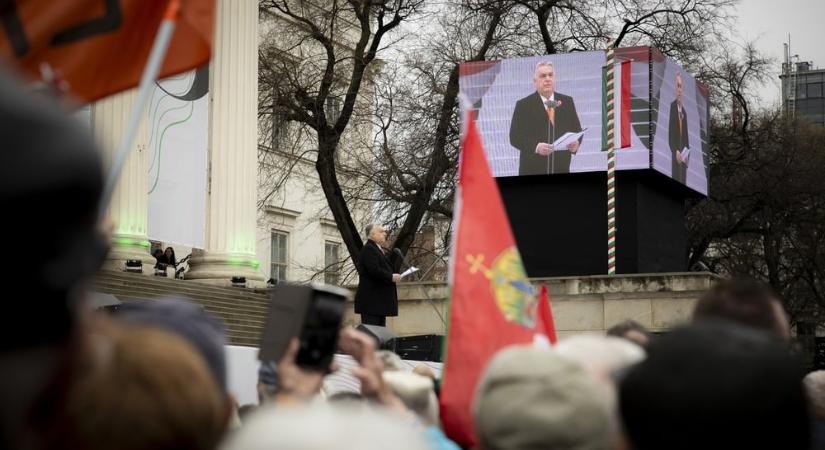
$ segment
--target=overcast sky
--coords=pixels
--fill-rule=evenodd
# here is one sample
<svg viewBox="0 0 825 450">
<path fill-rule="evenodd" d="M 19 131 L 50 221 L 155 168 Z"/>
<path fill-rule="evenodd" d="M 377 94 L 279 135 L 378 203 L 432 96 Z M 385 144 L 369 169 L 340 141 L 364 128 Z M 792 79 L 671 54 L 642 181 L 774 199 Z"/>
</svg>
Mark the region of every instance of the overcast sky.
<svg viewBox="0 0 825 450">
<path fill-rule="evenodd" d="M 736 33 L 746 40 L 757 40 L 757 47 L 765 54 L 776 59 L 773 88 L 767 92 L 765 102 L 760 106 L 767 106 L 771 103 L 779 101 L 780 93 L 779 76 L 783 54 L 783 43 L 787 42 L 790 33 L 792 54 L 798 54 L 801 61 L 811 61 L 815 68 L 825 68 L 825 0 L 740 0 L 737 10 L 739 18 L 739 26 Z"/>
</svg>

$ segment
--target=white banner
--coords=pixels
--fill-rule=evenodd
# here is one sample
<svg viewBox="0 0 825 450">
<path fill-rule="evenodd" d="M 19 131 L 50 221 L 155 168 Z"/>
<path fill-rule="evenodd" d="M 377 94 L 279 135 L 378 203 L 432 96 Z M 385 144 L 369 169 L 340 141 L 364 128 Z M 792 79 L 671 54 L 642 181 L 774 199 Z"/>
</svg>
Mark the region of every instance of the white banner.
<svg viewBox="0 0 825 450">
<path fill-rule="evenodd" d="M 156 87 L 149 105 L 147 128 L 149 132 L 148 190 L 149 194 L 148 235 L 150 239 L 193 247 L 204 248 L 205 234 L 207 174 L 208 114 L 208 66 L 160 81 Z"/>
</svg>

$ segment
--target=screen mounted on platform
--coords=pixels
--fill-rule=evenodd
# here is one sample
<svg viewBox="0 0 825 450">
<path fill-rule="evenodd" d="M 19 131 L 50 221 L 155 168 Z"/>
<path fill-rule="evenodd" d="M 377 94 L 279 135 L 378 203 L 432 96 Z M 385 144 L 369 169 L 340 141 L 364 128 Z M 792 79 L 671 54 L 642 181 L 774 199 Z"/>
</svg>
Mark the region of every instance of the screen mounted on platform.
<svg viewBox="0 0 825 450">
<path fill-rule="evenodd" d="M 646 169 L 653 168 L 703 194 L 707 193 L 706 153 L 708 138 L 708 91 L 677 65 L 649 47 L 616 49 L 613 66 L 606 68 L 606 52 L 598 51 L 465 63 L 460 66 L 460 92 L 472 106 L 493 176 L 500 177 L 605 171 L 607 167 L 607 147 L 612 144 L 616 150 L 617 170 Z M 669 107 L 676 99 L 676 72 L 682 74 L 681 106 L 677 107 L 677 117 L 682 117 L 681 142 L 669 138 Z M 613 139 L 607 135 L 607 89 L 613 94 Z M 678 155 L 671 149 L 671 140 L 677 145 L 684 144 Z M 675 171 L 670 162 L 678 159 Z"/>
<path fill-rule="evenodd" d="M 707 156 L 709 140 L 709 97 L 707 88 L 672 60 L 653 49 L 652 53 L 651 76 L 651 115 L 653 124 L 653 143 L 652 166 L 655 170 L 703 194 L 708 195 L 708 165 Z"/>
</svg>

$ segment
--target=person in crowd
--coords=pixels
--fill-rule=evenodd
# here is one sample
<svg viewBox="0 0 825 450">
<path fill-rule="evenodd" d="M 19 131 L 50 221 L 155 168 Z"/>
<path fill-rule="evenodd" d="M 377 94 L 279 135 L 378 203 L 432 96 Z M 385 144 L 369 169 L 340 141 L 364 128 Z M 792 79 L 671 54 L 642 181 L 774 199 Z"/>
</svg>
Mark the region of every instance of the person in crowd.
<svg viewBox="0 0 825 450">
<path fill-rule="evenodd" d="M 350 408 L 321 404 L 315 404 L 299 407 L 280 407 L 262 408 L 248 421 L 240 431 L 232 435 L 222 446 L 221 450 L 417 450 L 431 450 L 422 434 L 418 432 L 408 418 L 373 408 L 364 408 L 357 405 Z"/>
<path fill-rule="evenodd" d="M 326 399 L 329 404 L 334 404 L 339 405 L 341 404 L 350 406 L 355 405 L 363 405 L 367 400 L 364 396 L 357 392 L 346 391 L 342 391 L 331 395 Z"/>
<path fill-rule="evenodd" d="M 609 328 L 606 333 L 609 336 L 614 336 L 628 340 L 638 345 L 643 349 L 647 348 L 650 342 L 651 337 L 649 331 L 642 325 L 636 321 L 628 319 L 617 324 Z"/>
<path fill-rule="evenodd" d="M 164 253 L 162 249 L 158 248 L 157 248 L 153 251 L 152 255 L 155 259 L 156 263 L 156 268 L 158 264 L 165 264 Z"/>
<path fill-rule="evenodd" d="M 378 350 L 376 353 L 381 362 L 383 366 L 383 371 L 399 371 L 404 370 L 404 366 L 403 361 L 399 355 L 389 350 Z"/>
<path fill-rule="evenodd" d="M 98 221 L 98 205 L 103 187 L 103 169 L 99 150 L 89 136 L 58 106 L 43 96 L 35 97 L 8 73 L 0 70 L 0 140 L 3 144 L 0 154 L 0 203 L 10 217 L 0 222 L 0 235 L 6 237 L 7 250 L 16 257 L 3 259 L 3 273 L 14 274 L 14 284 L 24 288 L 24 293 L 6 296 L 0 321 L 0 371 L 3 380 L 0 386 L 0 448 L 29 450 L 62 447 L 60 432 L 65 422 L 65 401 L 77 379 L 83 379 L 87 354 L 85 344 L 87 314 L 92 314 L 84 304 L 87 293 L 84 287 L 100 267 L 105 257 L 109 241 Z"/>
<path fill-rule="evenodd" d="M 801 361 L 789 351 L 788 346 L 767 333 L 728 322 L 707 320 L 670 332 L 652 343 L 646 359 L 628 371 L 619 388 L 620 412 L 630 447 L 634 450 L 677 450 L 768 449 L 809 450 L 810 430 L 808 407 L 802 384 L 803 373 Z"/>
<path fill-rule="evenodd" d="M 170 266 L 175 267 L 177 266 L 177 261 L 173 247 L 170 246 L 165 249 L 161 263 L 162 262 Z"/>
<path fill-rule="evenodd" d="M 116 314 L 118 320 L 130 324 L 161 329 L 177 335 L 194 347 L 207 364 L 213 378 L 224 394 L 224 403 L 230 411 L 228 418 L 230 427 L 235 428 L 241 425 L 237 402 L 228 389 L 227 372 L 225 357 L 225 348 L 227 341 L 224 325 L 219 319 L 204 311 L 203 307 L 180 297 L 169 297 L 150 301 L 135 301 L 123 303 Z"/>
<path fill-rule="evenodd" d="M 278 385 L 278 378 L 276 368 L 276 364 L 272 361 L 261 361 L 259 366 L 258 375 L 258 379 L 256 387 L 259 405 L 263 405 L 274 400 L 277 393 Z"/>
<path fill-rule="evenodd" d="M 606 450 L 610 448 L 611 440 L 608 406 L 599 385 L 580 365 L 550 349 L 545 349 L 528 346 L 513 346 L 500 351 L 487 366 L 476 389 L 473 413 L 481 450 L 551 449 L 556 450 Z"/>
<path fill-rule="evenodd" d="M 439 427 L 439 416 L 438 399 L 435 393 L 434 386 L 432 379 L 414 373 L 401 371 L 389 371 L 385 370 L 383 374 L 384 380 L 396 396 L 403 402 L 407 409 L 414 413 L 420 422 L 426 428 L 425 432 L 433 450 L 459 450 L 458 446 L 446 437 Z"/>
<path fill-rule="evenodd" d="M 191 344 L 198 352 L 207 364 L 216 383 L 227 395 L 227 402 L 231 403 L 232 399 L 228 397 L 227 373 L 224 348 L 227 343 L 225 328 L 220 320 L 203 310 L 202 306 L 180 297 L 168 297 L 150 301 L 132 301 L 123 303 L 117 313 L 116 318 L 125 323 L 162 329 L 177 335 Z"/>
<path fill-rule="evenodd" d="M 357 270 L 359 274 L 359 282 L 355 297 L 355 313 L 360 314 L 362 323 L 371 325 L 386 326 L 386 316 L 398 316 L 398 305 L 396 285 L 400 280 L 400 274 L 394 273 L 390 261 L 386 255 L 383 247 L 386 243 L 387 234 L 383 226 L 379 224 L 368 224 L 365 229 L 367 236 L 367 240 L 362 249 L 357 262 Z"/>
<path fill-rule="evenodd" d="M 812 437 L 813 443 L 812 449 L 817 450 L 825 450 L 825 370 L 817 370 L 806 375 L 803 381 L 810 405 L 810 409 L 813 420 L 812 429 L 813 433 Z"/>
<path fill-rule="evenodd" d="M 782 341 L 790 341 L 790 330 L 787 317 L 779 297 L 770 287 L 753 279 L 736 278 L 734 279 L 721 281 L 715 285 L 702 295 L 695 306 L 693 317 L 695 322 L 710 319 L 718 319 L 730 321 L 746 326 L 766 331 Z"/>
<path fill-rule="evenodd" d="M 227 428 L 229 411 L 223 393 L 205 361 L 194 347 L 178 335 L 156 328 L 111 323 L 102 325 L 94 335 L 91 344 L 95 353 L 89 374 L 78 382 L 65 406 L 68 416 L 65 448 L 92 450 L 135 450 L 160 449 L 212 450 L 217 447 Z"/>
<path fill-rule="evenodd" d="M 418 450 L 432 450 L 425 438 L 424 434 L 400 399 L 391 390 L 382 373 L 383 366 L 376 354 L 374 339 L 351 328 L 342 329 L 339 338 L 339 349 L 354 358 L 359 365 L 351 370 L 360 382 L 362 396 L 371 399 L 374 408 L 367 408 L 353 402 L 346 405 L 311 402 L 320 392 L 325 373 L 299 366 L 295 361 L 299 348 L 298 338 L 293 339 L 277 366 L 278 387 L 274 407 L 264 407 L 251 417 L 240 431 L 230 436 L 221 448 L 227 450 L 287 449 L 292 450 L 383 449 Z"/>
<path fill-rule="evenodd" d="M 345 328 L 341 330 L 338 343 L 340 351 L 353 357 L 358 365 L 351 369 L 351 373 L 359 380 L 361 388 L 361 394 L 373 400 L 387 408 L 404 413 L 408 412 L 403 403 L 392 391 L 385 382 L 383 376 L 383 366 L 376 353 L 375 340 L 371 337 L 352 328 Z M 275 398 L 275 403 L 288 404 L 301 404 L 309 402 L 319 394 L 326 374 L 320 371 L 299 366 L 295 361 L 299 348 L 299 342 L 297 338 L 293 338 L 283 356 L 277 365 L 278 387 Z M 338 367 L 333 366 L 333 371 Z"/>
<path fill-rule="evenodd" d="M 238 412 L 241 423 L 247 423 L 250 418 L 254 412 L 258 410 L 259 406 L 254 404 L 246 404 L 238 408 Z"/>
<path fill-rule="evenodd" d="M 560 340 L 554 348 L 557 354 L 576 362 L 592 377 L 598 382 L 610 413 L 610 422 L 613 444 L 612 448 L 619 449 L 625 448 L 625 439 L 621 431 L 621 422 L 619 418 L 617 395 L 617 383 L 628 369 L 645 358 L 645 352 L 640 346 L 622 338 L 611 336 L 576 335 Z"/>
<path fill-rule="evenodd" d="M 440 380 L 435 373 L 430 367 L 425 364 L 419 364 L 413 369 L 413 373 L 424 376 L 431 379 L 434 385 L 434 390 L 437 396 L 441 395 L 440 394 Z"/>
</svg>

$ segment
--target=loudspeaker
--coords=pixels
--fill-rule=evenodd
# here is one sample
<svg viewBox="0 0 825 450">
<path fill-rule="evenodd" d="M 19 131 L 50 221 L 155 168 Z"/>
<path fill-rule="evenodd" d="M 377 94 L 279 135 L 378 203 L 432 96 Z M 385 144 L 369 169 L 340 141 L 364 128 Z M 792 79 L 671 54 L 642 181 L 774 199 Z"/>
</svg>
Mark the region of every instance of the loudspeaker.
<svg viewBox="0 0 825 450">
<path fill-rule="evenodd" d="M 360 324 L 356 329 L 367 334 L 376 340 L 378 350 L 379 349 L 395 351 L 395 347 L 391 347 L 391 342 L 398 337 L 396 334 L 389 329 L 385 327 L 374 325 Z"/>
<path fill-rule="evenodd" d="M 443 335 L 418 335 L 413 336 L 400 337 L 393 339 L 390 345 L 394 350 L 402 359 L 407 360 L 426 361 L 441 362 L 442 358 Z"/>
</svg>

